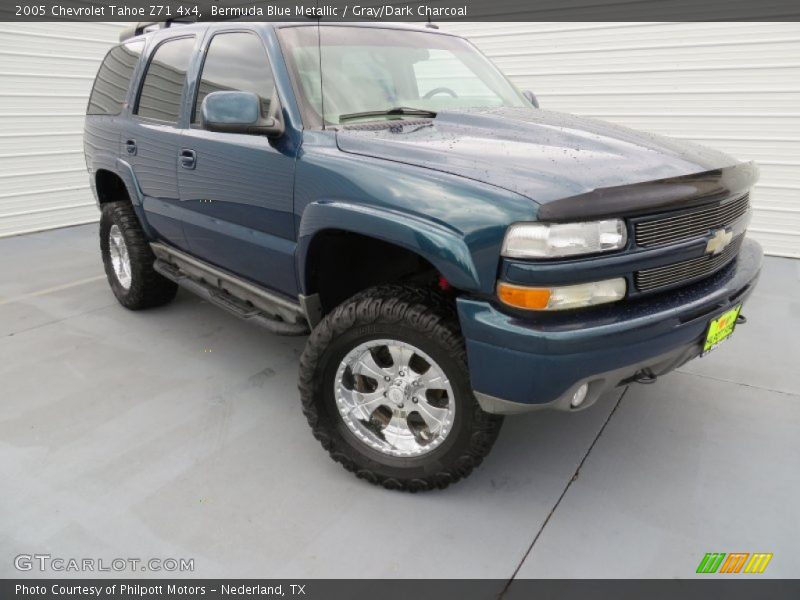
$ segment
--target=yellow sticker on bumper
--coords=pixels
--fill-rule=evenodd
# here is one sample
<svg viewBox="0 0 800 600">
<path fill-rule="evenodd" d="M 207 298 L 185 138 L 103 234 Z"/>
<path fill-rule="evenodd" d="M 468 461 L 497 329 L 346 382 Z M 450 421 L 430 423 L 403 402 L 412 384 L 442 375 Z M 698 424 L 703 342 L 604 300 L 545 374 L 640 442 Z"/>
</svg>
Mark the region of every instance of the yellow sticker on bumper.
<svg viewBox="0 0 800 600">
<path fill-rule="evenodd" d="M 709 324 L 703 351 L 704 353 L 708 352 L 731 335 L 735 327 L 742 305 L 739 304 L 711 321 Z"/>
</svg>

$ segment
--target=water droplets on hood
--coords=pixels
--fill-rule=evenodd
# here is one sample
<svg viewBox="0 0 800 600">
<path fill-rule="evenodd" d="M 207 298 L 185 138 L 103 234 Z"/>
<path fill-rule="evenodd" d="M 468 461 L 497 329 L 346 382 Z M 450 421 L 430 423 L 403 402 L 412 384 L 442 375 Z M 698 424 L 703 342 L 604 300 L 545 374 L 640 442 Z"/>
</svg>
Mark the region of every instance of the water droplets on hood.
<svg viewBox="0 0 800 600">
<path fill-rule="evenodd" d="M 517 192 L 538 202 L 545 202 L 602 188 L 680 176 L 736 164 L 736 160 L 720 152 L 683 141 L 641 132 L 607 122 L 539 109 L 501 108 L 440 111 L 436 118 L 427 120 L 424 125 L 393 122 L 393 127 L 379 126 L 348 128 L 337 132 L 337 142 L 341 151 L 442 171 Z"/>
</svg>

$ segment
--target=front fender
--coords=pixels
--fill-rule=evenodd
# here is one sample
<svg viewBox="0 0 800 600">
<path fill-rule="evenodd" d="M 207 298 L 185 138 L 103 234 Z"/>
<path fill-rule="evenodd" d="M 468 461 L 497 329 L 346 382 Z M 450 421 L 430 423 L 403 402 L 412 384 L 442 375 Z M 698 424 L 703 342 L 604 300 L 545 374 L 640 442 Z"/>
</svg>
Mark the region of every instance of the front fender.
<svg viewBox="0 0 800 600">
<path fill-rule="evenodd" d="M 299 228 L 297 254 L 298 279 L 303 293 L 307 293 L 305 273 L 308 250 L 315 235 L 326 230 L 337 230 L 360 234 L 402 247 L 417 254 L 432 264 L 453 286 L 466 291 L 481 291 L 481 277 L 462 233 L 445 225 L 395 210 L 341 201 L 319 201 L 310 203 L 305 209 Z"/>
<path fill-rule="evenodd" d="M 488 297 L 494 293 L 498 271 L 498 261 L 503 238 L 509 224 L 535 218 L 537 205 L 529 199 L 509 191 L 466 178 L 415 166 L 342 152 L 336 146 L 332 132 L 305 132 L 303 145 L 295 172 L 295 208 L 298 244 L 296 258 L 299 287 L 305 294 L 308 252 L 312 237 L 324 230 L 347 231 L 390 243 L 415 253 L 429 262 L 457 289 Z"/>
</svg>

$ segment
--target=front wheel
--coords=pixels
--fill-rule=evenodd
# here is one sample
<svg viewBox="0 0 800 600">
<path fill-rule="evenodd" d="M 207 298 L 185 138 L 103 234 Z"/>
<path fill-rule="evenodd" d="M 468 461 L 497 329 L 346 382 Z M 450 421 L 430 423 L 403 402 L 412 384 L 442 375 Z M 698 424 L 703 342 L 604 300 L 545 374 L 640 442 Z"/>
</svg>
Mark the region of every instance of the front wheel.
<svg viewBox="0 0 800 600">
<path fill-rule="evenodd" d="M 304 411 L 315 436 L 334 459 L 361 478 L 388 488 L 413 491 L 444 487 L 470 474 L 489 452 L 499 432 L 503 418 L 483 412 L 474 397 L 469 380 L 464 343 L 454 310 L 437 294 L 416 288 L 383 285 L 349 299 L 328 315 L 312 333 L 301 358 L 300 388 Z"/>
</svg>

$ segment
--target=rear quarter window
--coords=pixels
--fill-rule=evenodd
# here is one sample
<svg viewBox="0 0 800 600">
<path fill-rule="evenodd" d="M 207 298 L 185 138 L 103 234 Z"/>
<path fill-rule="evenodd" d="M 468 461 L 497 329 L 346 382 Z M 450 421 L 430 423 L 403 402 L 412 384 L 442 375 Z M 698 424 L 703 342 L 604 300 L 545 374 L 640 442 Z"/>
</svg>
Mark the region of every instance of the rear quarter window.
<svg viewBox="0 0 800 600">
<path fill-rule="evenodd" d="M 125 102 L 133 73 L 140 58 L 144 47 L 144 41 L 135 41 L 112 48 L 105 57 L 97 73 L 90 97 L 87 109 L 87 115 L 120 115 Z"/>
</svg>

